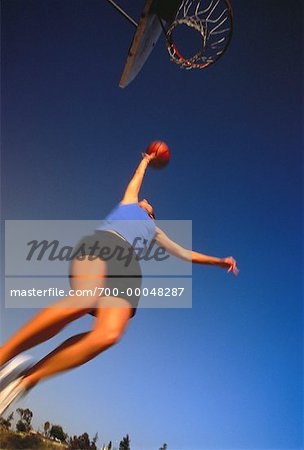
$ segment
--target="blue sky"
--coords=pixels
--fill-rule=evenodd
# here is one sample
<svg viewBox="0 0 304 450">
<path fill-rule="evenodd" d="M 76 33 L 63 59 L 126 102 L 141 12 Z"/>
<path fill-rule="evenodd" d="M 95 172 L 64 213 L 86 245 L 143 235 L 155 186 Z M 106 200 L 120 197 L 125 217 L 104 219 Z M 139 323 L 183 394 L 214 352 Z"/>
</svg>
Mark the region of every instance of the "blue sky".
<svg viewBox="0 0 304 450">
<path fill-rule="evenodd" d="M 286 8 L 286 2 L 271 0 L 234 1 L 235 31 L 231 45 L 223 59 L 205 71 L 182 71 L 169 61 L 163 42 L 159 42 L 139 77 L 124 91 L 117 87 L 133 28 L 104 1 L 63 0 L 3 0 L 2 5 L 2 113 L 3 215 L 5 219 L 101 219 L 119 200 L 144 148 L 151 140 L 162 139 L 169 143 L 172 159 L 165 171 L 148 171 L 141 193 L 153 204 L 158 219 L 189 219 L 193 221 L 193 249 L 216 256 L 235 256 L 241 271 L 237 279 L 219 269 L 200 266 L 193 267 L 193 308 L 189 310 L 139 310 L 120 344 L 82 367 L 42 383 L 21 403 L 34 411 L 37 427 L 48 421 L 62 424 L 69 434 L 99 433 L 100 443 L 119 440 L 129 432 L 132 450 L 156 450 L 166 441 L 170 450 L 241 449 L 303 449 L 303 317 L 301 276 L 302 130 L 301 1 L 294 0 Z M 91 328 L 92 318 L 84 317 L 68 327 L 58 336 L 31 351 L 35 358 L 41 357 L 69 336 Z M 35 310 L 5 310 L 2 305 L 2 338 L 6 339 L 34 314 Z M 141 1 L 123 4 L 136 19 L 142 7 Z"/>
</svg>

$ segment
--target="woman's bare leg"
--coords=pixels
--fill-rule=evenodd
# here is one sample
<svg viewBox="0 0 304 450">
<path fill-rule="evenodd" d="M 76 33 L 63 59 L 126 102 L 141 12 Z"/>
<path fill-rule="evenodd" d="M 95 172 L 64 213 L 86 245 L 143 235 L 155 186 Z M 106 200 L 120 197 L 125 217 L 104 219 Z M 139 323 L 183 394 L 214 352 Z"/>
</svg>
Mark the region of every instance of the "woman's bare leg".
<svg viewBox="0 0 304 450">
<path fill-rule="evenodd" d="M 113 345 L 119 340 L 126 328 L 127 324 L 132 312 L 130 305 L 126 300 L 112 297 L 99 299 L 99 308 L 96 309 L 97 317 L 92 331 L 74 336 L 68 339 L 29 370 L 21 383 L 28 388 L 35 386 L 41 380 L 56 374 L 73 368 L 82 365 Z M 111 307 L 114 301 L 116 307 Z"/>
<path fill-rule="evenodd" d="M 82 297 L 71 296 L 59 301 L 41 311 L 25 325 L 0 348 L 0 365 L 2 365 L 20 353 L 29 349 L 51 338 L 64 328 L 69 323 L 75 320 L 89 312 L 95 306 L 98 299 L 98 296 Z M 72 269 L 71 288 L 77 290 L 85 290 L 89 289 L 93 292 L 96 286 L 101 288 L 104 284 L 106 271 L 106 263 L 98 258 L 92 261 L 87 258 L 81 261 L 77 259 L 73 261 Z"/>
<path fill-rule="evenodd" d="M 54 336 L 60 331 L 69 323 L 87 313 L 91 308 L 87 310 L 82 308 L 47 308 L 40 312 L 24 326 L 1 347 L 0 354 L 0 360 L 1 366 L 17 355 L 49 339 Z"/>
</svg>

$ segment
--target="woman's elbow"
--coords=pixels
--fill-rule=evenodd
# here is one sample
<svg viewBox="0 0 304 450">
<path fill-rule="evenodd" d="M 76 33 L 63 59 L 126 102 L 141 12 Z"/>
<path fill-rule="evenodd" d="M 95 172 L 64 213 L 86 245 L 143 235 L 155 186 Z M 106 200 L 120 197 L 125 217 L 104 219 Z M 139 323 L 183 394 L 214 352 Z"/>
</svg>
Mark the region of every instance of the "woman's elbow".
<svg viewBox="0 0 304 450">
<path fill-rule="evenodd" d="M 180 255 L 180 258 L 186 261 L 191 263 L 193 262 L 193 258 L 192 251 L 187 249 L 182 249 L 182 252 L 181 250 L 179 257 Z"/>
</svg>

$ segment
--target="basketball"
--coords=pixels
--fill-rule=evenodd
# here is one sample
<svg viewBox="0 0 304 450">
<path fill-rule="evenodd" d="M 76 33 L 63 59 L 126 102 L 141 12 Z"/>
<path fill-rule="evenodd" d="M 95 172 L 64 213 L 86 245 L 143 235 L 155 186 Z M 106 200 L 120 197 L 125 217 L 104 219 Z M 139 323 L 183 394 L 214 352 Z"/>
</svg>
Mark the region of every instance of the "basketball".
<svg viewBox="0 0 304 450">
<path fill-rule="evenodd" d="M 151 143 L 150 143 L 146 151 L 146 153 L 150 155 L 151 154 L 155 153 L 156 154 L 156 158 L 152 160 L 151 161 L 149 165 L 154 168 L 159 169 L 164 167 L 169 163 L 170 157 L 170 153 L 168 145 L 165 142 L 161 141 L 155 141 Z"/>
</svg>

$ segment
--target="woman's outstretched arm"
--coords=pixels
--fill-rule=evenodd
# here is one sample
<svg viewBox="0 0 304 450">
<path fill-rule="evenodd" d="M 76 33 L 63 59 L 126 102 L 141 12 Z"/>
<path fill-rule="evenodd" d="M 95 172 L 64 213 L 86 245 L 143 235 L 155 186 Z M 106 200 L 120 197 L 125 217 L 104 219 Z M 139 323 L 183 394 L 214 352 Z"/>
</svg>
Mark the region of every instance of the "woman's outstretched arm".
<svg viewBox="0 0 304 450">
<path fill-rule="evenodd" d="M 165 248 L 168 252 L 180 258 L 193 263 L 198 264 L 214 265 L 222 268 L 226 268 L 228 272 L 232 271 L 234 275 L 238 275 L 239 271 L 236 265 L 236 261 L 233 257 L 219 258 L 207 255 L 190 250 L 186 249 L 170 239 L 161 229 L 157 227 L 156 232 L 155 240 L 160 246 Z"/>
<path fill-rule="evenodd" d="M 122 204 L 127 203 L 134 203 L 138 202 L 138 196 L 147 167 L 151 160 L 155 158 L 154 154 L 150 155 L 146 154 L 143 154 L 143 158 L 136 170 L 132 178 L 127 187 L 122 200 L 120 203 Z"/>
</svg>

